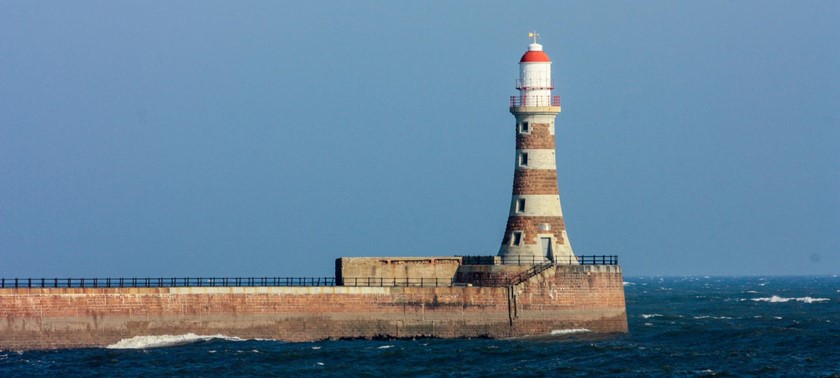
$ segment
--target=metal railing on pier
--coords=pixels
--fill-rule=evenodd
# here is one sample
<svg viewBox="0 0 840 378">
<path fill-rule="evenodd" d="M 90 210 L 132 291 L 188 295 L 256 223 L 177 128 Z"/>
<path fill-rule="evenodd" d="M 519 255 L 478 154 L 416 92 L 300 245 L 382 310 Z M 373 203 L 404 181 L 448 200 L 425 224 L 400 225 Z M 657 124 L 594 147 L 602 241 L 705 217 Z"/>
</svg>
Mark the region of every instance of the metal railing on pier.
<svg viewBox="0 0 840 378">
<path fill-rule="evenodd" d="M 300 287 L 323 286 L 396 287 L 394 286 L 447 287 L 460 284 L 449 278 L 410 278 L 358 277 L 344 277 L 338 285 L 335 277 L 163 277 L 154 278 L 0 278 L 0 288 L 155 288 L 178 287 Z M 575 264 L 582 265 L 618 265 L 618 255 L 591 255 L 570 257 L 567 261 L 560 260 L 550 261 L 542 257 L 528 256 L 461 256 L 463 265 L 531 265 L 532 267 L 520 274 L 525 279 L 539 273 L 553 265 Z M 470 280 L 471 284 L 477 286 L 503 286 L 523 282 L 518 278 L 501 277 L 497 278 L 490 277 Z"/>
<path fill-rule="evenodd" d="M 153 278 L 147 277 L 145 278 L 17 278 L 9 279 L 0 277 L 0 288 L 153 288 L 176 287 L 283 287 L 306 286 L 335 286 L 335 277 L 208 277 L 183 277 Z"/>
<path fill-rule="evenodd" d="M 547 258 L 539 256 L 490 256 L 462 255 L 464 256 L 457 256 L 462 258 L 462 264 L 467 265 L 537 265 L 549 262 Z M 589 255 L 587 256 L 570 256 L 567 258 L 559 258 L 552 262 L 560 265 L 568 264 L 589 265 L 618 265 L 618 255 Z"/>
<path fill-rule="evenodd" d="M 617 255 L 591 255 L 589 256 L 576 256 L 577 261 L 579 265 L 617 265 L 619 264 Z M 562 263 L 561 261 L 557 263 Z"/>
<path fill-rule="evenodd" d="M 541 273 L 554 265 L 554 262 L 547 262 L 537 265 L 535 265 L 527 270 L 520 273 L 516 276 L 512 277 L 507 285 L 516 285 L 523 282 L 536 275 Z"/>
</svg>

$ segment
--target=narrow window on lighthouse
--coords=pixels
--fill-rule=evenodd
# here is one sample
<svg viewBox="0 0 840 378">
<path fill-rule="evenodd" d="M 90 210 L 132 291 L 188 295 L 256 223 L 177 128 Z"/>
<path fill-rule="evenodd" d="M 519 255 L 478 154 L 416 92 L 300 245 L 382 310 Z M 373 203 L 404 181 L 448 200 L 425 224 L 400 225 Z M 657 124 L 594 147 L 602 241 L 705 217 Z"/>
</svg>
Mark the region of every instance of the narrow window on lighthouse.
<svg viewBox="0 0 840 378">
<path fill-rule="evenodd" d="M 523 122 L 519 124 L 519 133 L 522 134 L 526 134 L 530 132 L 529 123 L 527 122 Z"/>
<path fill-rule="evenodd" d="M 528 153 L 521 153 L 519 159 L 519 165 L 522 166 L 527 166 L 528 164 Z"/>
<path fill-rule="evenodd" d="M 512 245 L 517 246 L 519 246 L 521 241 L 522 236 L 522 232 L 518 231 L 514 231 L 516 232 L 513 232 L 512 243 Z"/>
<path fill-rule="evenodd" d="M 518 199 L 516 203 L 516 209 L 514 210 L 518 213 L 521 213 L 525 211 L 525 199 Z"/>
</svg>

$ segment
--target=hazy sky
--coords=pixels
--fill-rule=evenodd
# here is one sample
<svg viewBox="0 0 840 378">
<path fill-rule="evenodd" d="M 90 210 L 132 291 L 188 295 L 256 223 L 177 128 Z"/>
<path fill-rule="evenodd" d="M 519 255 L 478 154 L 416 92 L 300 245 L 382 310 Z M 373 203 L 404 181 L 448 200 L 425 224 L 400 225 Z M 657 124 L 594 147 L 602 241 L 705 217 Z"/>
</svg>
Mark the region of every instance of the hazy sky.
<svg viewBox="0 0 840 378">
<path fill-rule="evenodd" d="M 550 57 L 563 110 L 557 119 L 557 156 L 561 199 L 572 246 L 578 255 L 619 254 L 626 276 L 840 274 L 840 1 L 450 2 L 380 1 L 116 2 L 0 1 L 0 277 L 233 276 L 331 276 L 336 256 L 496 255 L 508 215 L 514 166 L 514 119 L 507 109 L 530 30 L 537 30 Z"/>
</svg>

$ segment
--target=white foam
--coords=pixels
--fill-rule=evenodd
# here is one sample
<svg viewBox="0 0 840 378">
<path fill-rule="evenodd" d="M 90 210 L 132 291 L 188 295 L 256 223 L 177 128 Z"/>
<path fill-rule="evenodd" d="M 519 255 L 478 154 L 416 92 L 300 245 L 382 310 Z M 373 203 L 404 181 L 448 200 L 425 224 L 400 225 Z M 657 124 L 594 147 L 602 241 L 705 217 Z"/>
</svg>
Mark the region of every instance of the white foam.
<svg viewBox="0 0 840 378">
<path fill-rule="evenodd" d="M 623 284 L 623 286 L 635 285 L 635 283 L 624 281 Z"/>
<path fill-rule="evenodd" d="M 809 296 L 805 297 L 790 298 L 773 295 L 774 296 L 769 297 L 751 298 L 752 301 L 760 302 L 779 303 L 783 303 L 791 301 L 796 301 L 806 303 L 813 303 L 818 302 L 829 301 L 829 298 L 814 298 Z"/>
<path fill-rule="evenodd" d="M 385 349 L 392 348 L 395 346 L 393 345 L 384 345 L 377 348 L 380 349 Z"/>
<path fill-rule="evenodd" d="M 645 319 L 657 317 L 661 317 L 664 315 L 660 314 L 642 314 L 641 316 Z"/>
<path fill-rule="evenodd" d="M 592 332 L 588 329 L 582 328 L 577 328 L 575 329 L 571 329 L 553 330 L 549 333 L 552 335 L 563 335 L 572 334 L 583 333 Z"/>
<path fill-rule="evenodd" d="M 806 303 L 810 303 L 828 301 L 831 299 L 827 298 L 817 298 L 807 297 L 804 297 L 800 298 L 794 298 L 798 301 Z"/>
<path fill-rule="evenodd" d="M 141 349 L 165 347 L 181 345 L 202 341 L 208 341 L 214 339 L 220 339 L 232 341 L 244 341 L 237 337 L 231 337 L 219 334 L 215 335 L 197 335 L 193 333 L 180 335 L 164 335 L 142 336 L 137 336 L 130 338 L 121 340 L 116 343 L 107 346 L 106 349 Z"/>
</svg>

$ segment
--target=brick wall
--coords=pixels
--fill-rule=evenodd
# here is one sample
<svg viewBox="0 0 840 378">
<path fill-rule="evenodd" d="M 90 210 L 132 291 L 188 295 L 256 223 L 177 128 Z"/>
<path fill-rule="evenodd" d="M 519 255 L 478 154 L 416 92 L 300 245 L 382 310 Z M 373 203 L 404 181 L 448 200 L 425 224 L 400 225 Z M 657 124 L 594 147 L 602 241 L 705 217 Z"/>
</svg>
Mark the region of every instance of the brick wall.
<svg viewBox="0 0 840 378">
<path fill-rule="evenodd" d="M 206 335 L 219 334 L 244 338 L 266 338 L 295 341 L 348 338 L 395 337 L 504 337 L 545 334 L 555 329 L 588 328 L 596 332 L 627 332 L 621 270 L 603 271 L 596 266 L 559 266 L 514 287 L 323 287 L 187 288 L 33 289 L 0 289 L 0 349 L 17 349 L 104 346 L 132 336 L 193 333 Z"/>
<path fill-rule="evenodd" d="M 339 283 L 348 284 L 355 279 L 366 279 L 371 278 L 375 281 L 380 278 L 386 281 L 390 279 L 403 279 L 408 278 L 414 280 L 423 279 L 433 283 L 437 279 L 448 284 L 461 264 L 461 258 L 453 256 L 445 256 L 441 257 L 343 257 L 336 260 L 336 277 L 340 277 Z"/>
<path fill-rule="evenodd" d="M 515 195 L 555 195 L 559 194 L 557 176 L 556 170 L 540 169 L 517 169 L 514 173 L 513 189 L 512 192 Z"/>
<path fill-rule="evenodd" d="M 509 216 L 502 244 L 507 244 L 510 240 L 511 235 L 514 230 L 523 232 L 524 237 L 521 244 L 528 245 L 537 244 L 537 236 L 540 234 L 553 234 L 555 237 L 555 242 L 559 245 L 565 244 L 565 240 L 562 233 L 565 229 L 565 225 L 563 217 L 545 216 L 532 216 L 528 217 L 516 216 Z M 551 231 L 543 231 L 539 229 L 539 225 L 545 223 L 551 226 Z"/>
<path fill-rule="evenodd" d="M 531 132 L 526 134 L 524 133 L 517 133 L 516 142 L 516 149 L 555 149 L 555 136 L 550 133 L 550 125 L 547 123 L 531 123 Z"/>
</svg>

